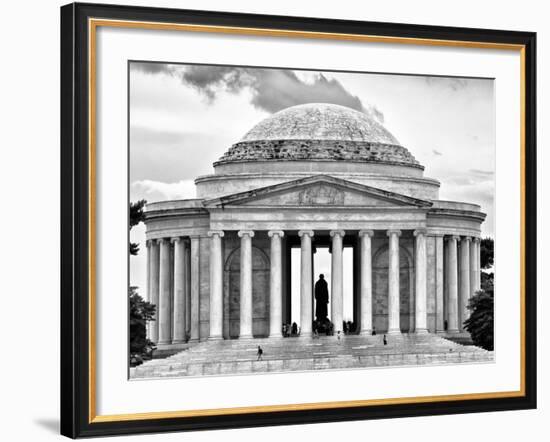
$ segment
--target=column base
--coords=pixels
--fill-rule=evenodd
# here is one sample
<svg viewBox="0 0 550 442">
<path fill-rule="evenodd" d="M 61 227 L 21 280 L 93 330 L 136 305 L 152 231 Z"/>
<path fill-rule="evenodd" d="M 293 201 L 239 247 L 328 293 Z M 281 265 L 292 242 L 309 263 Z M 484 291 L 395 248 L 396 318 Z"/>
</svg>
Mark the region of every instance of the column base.
<svg viewBox="0 0 550 442">
<path fill-rule="evenodd" d="M 367 329 L 365 330 L 361 330 L 359 334 L 359 335 L 363 336 L 372 335 L 372 329 Z"/>
<path fill-rule="evenodd" d="M 210 341 L 219 341 L 224 339 L 223 336 L 209 336 L 207 340 Z"/>
<path fill-rule="evenodd" d="M 450 335 L 458 334 L 460 333 L 458 329 L 453 329 L 455 330 L 447 330 L 446 334 L 452 334 Z"/>
<path fill-rule="evenodd" d="M 313 336 L 312 332 L 301 332 L 299 336 L 300 338 L 304 337 L 302 338 L 309 338 Z"/>
<path fill-rule="evenodd" d="M 267 337 L 270 339 L 282 339 L 283 337 L 282 333 L 278 333 L 280 334 L 271 334 Z"/>
<path fill-rule="evenodd" d="M 162 346 L 171 345 L 172 343 L 172 341 L 170 340 L 161 340 L 163 341 L 158 341 L 157 346 Z"/>
<path fill-rule="evenodd" d="M 181 344 L 185 344 L 187 342 L 183 339 L 176 339 L 178 340 L 174 340 L 170 343 L 173 345 Z"/>
<path fill-rule="evenodd" d="M 184 342 L 168 342 L 168 343 L 161 344 L 163 343 L 156 344 L 156 351 L 158 352 L 175 351 L 179 351 L 184 350 L 188 348 L 188 344 Z"/>
<path fill-rule="evenodd" d="M 197 343 L 199 342 L 199 338 L 191 338 L 186 342 L 191 343 Z"/>
<path fill-rule="evenodd" d="M 251 335 L 243 335 L 238 337 L 238 340 L 251 340 L 255 337 L 254 336 L 250 334 Z"/>
<path fill-rule="evenodd" d="M 386 335 L 397 336 L 401 336 L 402 334 L 401 330 L 399 329 L 392 329 L 394 330 L 389 330 L 385 333 Z"/>
<path fill-rule="evenodd" d="M 416 331 L 415 329 L 415 334 L 418 335 L 427 335 L 429 333 L 427 329 L 417 329 Z"/>
</svg>

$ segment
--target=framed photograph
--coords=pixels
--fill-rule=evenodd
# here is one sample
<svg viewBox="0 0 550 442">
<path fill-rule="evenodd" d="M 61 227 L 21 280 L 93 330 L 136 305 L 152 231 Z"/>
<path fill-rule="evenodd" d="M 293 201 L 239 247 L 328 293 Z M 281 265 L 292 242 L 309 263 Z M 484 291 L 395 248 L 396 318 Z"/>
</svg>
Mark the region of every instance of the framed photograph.
<svg viewBox="0 0 550 442">
<path fill-rule="evenodd" d="M 61 7 L 61 403 L 61 433 L 70 437 L 244 427 L 536 408 L 536 246 L 535 33 L 89 4 L 72 4 Z"/>
</svg>

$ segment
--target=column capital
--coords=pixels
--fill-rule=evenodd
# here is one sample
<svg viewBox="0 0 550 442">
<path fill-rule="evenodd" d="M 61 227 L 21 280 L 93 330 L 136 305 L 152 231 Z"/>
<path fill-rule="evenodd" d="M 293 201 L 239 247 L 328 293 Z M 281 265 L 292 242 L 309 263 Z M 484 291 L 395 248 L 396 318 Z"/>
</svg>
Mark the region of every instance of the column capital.
<svg viewBox="0 0 550 442">
<path fill-rule="evenodd" d="M 268 236 L 271 237 L 277 236 L 279 237 L 283 237 L 284 235 L 284 231 L 280 230 L 272 230 L 268 231 Z"/>
<path fill-rule="evenodd" d="M 387 231 L 387 236 L 389 237 L 393 235 L 400 236 L 401 236 L 401 230 L 397 229 L 390 229 L 388 230 Z"/>
<path fill-rule="evenodd" d="M 329 233 L 331 237 L 337 236 L 344 237 L 345 235 L 345 231 L 343 230 L 331 230 Z"/>
<path fill-rule="evenodd" d="M 160 244 L 167 243 L 169 240 L 169 238 L 159 238 L 155 241 L 157 241 L 159 245 Z"/>
<path fill-rule="evenodd" d="M 462 236 L 462 241 L 466 241 L 467 242 L 471 241 L 472 238 L 469 236 L 464 236 L 463 238 Z"/>
<path fill-rule="evenodd" d="M 428 233 L 428 236 L 432 236 L 438 238 L 444 238 L 445 236 L 445 234 L 440 232 L 436 232 L 434 233 Z"/>
<path fill-rule="evenodd" d="M 298 231 L 298 236 L 303 237 L 301 236 L 306 236 L 313 237 L 314 235 L 314 231 L 310 230 L 302 230 Z"/>
<path fill-rule="evenodd" d="M 474 237 L 473 236 L 472 241 L 475 243 L 479 244 L 481 240 L 481 238 L 479 237 Z"/>
<path fill-rule="evenodd" d="M 238 231 L 238 236 L 242 238 L 245 236 L 247 236 L 251 238 L 254 237 L 254 231 L 250 230 L 242 230 Z"/>
<path fill-rule="evenodd" d="M 182 241 L 183 238 L 179 237 L 172 237 L 171 239 L 170 237 L 170 242 L 173 243 L 179 242 Z"/>
<path fill-rule="evenodd" d="M 221 237 L 220 238 L 224 236 L 224 231 L 222 230 L 211 230 L 213 231 L 208 231 L 207 235 L 210 237 L 217 236 Z"/>
<path fill-rule="evenodd" d="M 445 238 L 449 241 L 453 240 L 458 241 L 460 240 L 460 236 L 458 235 L 450 235 Z"/>
<path fill-rule="evenodd" d="M 365 236 L 369 237 L 373 237 L 374 235 L 374 231 L 372 230 L 360 230 L 359 232 L 359 236 L 361 237 Z"/>
<path fill-rule="evenodd" d="M 188 237 L 190 240 L 195 239 L 200 239 L 201 235 L 199 234 L 189 234 Z"/>
<path fill-rule="evenodd" d="M 418 228 L 420 229 L 416 229 L 413 233 L 414 236 L 416 237 L 420 235 L 427 235 L 427 229 L 423 228 Z"/>
<path fill-rule="evenodd" d="M 147 239 L 146 242 L 146 248 L 150 248 L 152 244 L 152 240 L 153 241 L 155 240 Z"/>
</svg>

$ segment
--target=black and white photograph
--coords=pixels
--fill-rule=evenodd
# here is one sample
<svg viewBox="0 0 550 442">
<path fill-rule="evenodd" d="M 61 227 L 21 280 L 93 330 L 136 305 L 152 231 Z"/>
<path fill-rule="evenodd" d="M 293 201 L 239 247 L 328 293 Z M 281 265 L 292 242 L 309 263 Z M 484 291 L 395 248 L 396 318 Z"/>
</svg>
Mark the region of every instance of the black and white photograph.
<svg viewBox="0 0 550 442">
<path fill-rule="evenodd" d="M 462 364 L 490 364 L 494 362 L 494 329 L 495 153 L 496 147 L 494 78 L 481 78 L 195 64 L 134 60 L 128 62 L 129 341 L 128 345 L 129 379 L 141 379 L 262 374 L 270 373 Z"/>
<path fill-rule="evenodd" d="M 377 2 L 210 0 L 93 0 L 85 3 L 54 0 L 6 2 L 2 28 L 2 162 L 2 360 L 0 378 L 4 412 L 0 439 L 10 442 L 110 437 L 113 441 L 258 442 L 408 442 L 521 441 L 548 433 L 550 403 L 546 379 L 550 322 L 543 319 L 550 307 L 544 262 L 550 262 L 549 210 L 543 189 L 550 188 L 548 111 L 550 104 L 547 4 L 528 0 L 509 8 L 501 2 L 466 0 L 455 7 L 436 0 Z"/>
</svg>

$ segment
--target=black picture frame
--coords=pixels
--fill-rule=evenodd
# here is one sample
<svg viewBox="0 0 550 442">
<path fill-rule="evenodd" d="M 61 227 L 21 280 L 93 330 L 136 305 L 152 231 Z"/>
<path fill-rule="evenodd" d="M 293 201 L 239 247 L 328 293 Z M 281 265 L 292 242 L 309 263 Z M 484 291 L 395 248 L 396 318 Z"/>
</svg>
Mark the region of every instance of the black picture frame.
<svg viewBox="0 0 550 442">
<path fill-rule="evenodd" d="M 142 7 L 72 3 L 61 8 L 61 303 L 61 434 L 72 438 L 110 435 L 276 425 L 448 414 L 536 408 L 536 243 L 536 33 L 526 32 L 338 20 Z M 149 418 L 136 420 L 94 421 L 90 412 L 93 405 L 90 395 L 91 382 L 89 370 L 90 359 L 90 243 L 89 238 L 90 216 L 89 153 L 87 148 L 89 137 L 89 32 L 88 21 L 91 17 L 121 20 L 287 30 L 320 33 L 335 33 L 452 41 L 522 45 L 524 53 L 524 137 L 523 204 L 524 254 L 523 258 L 524 322 L 524 395 L 520 396 L 362 406 L 208 416 Z"/>
</svg>

